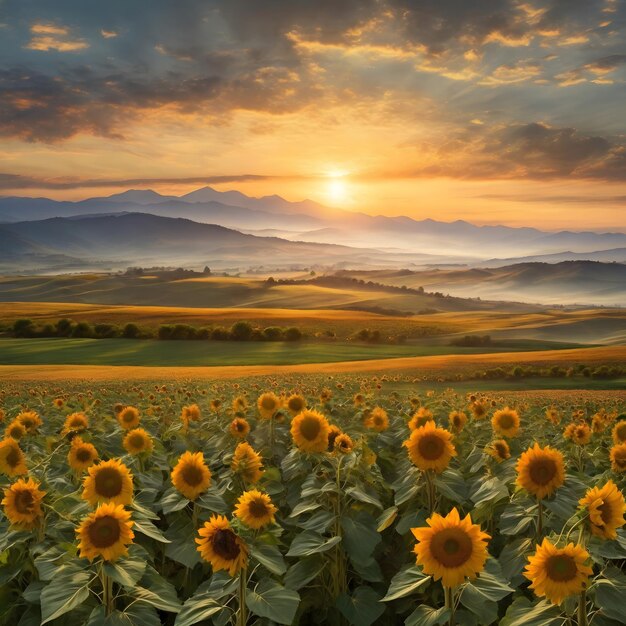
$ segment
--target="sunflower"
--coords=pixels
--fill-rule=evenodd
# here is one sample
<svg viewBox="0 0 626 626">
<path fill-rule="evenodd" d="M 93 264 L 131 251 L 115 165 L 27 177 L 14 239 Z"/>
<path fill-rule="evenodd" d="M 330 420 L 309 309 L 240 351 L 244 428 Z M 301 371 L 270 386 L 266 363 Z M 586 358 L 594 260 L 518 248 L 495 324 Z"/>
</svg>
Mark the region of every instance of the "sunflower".
<svg viewBox="0 0 626 626">
<path fill-rule="evenodd" d="M 616 530 L 625 524 L 624 515 L 626 511 L 626 504 L 623 495 L 614 482 L 609 480 L 602 488 L 595 487 L 588 489 L 585 495 L 580 501 L 580 506 L 588 512 L 591 531 L 596 536 L 608 539 L 617 539 Z"/>
<path fill-rule="evenodd" d="M 467 415 L 462 411 L 453 411 L 449 413 L 449 422 L 450 430 L 456 433 L 458 433 L 462 431 L 467 421 Z"/>
<path fill-rule="evenodd" d="M 18 443 L 13 438 L 6 438 L 0 442 L 0 472 L 5 474 L 11 477 L 25 474 L 28 472 L 25 461 L 25 457 Z"/>
<path fill-rule="evenodd" d="M 590 441 L 592 432 L 590 427 L 585 422 L 573 422 L 566 427 L 563 433 L 563 437 L 579 445 L 586 445 Z"/>
<path fill-rule="evenodd" d="M 11 438 L 17 441 L 24 437 L 27 431 L 23 423 L 17 419 L 13 419 L 8 425 L 5 430 L 5 437 Z"/>
<path fill-rule="evenodd" d="M 364 423 L 368 429 L 378 432 L 382 432 L 388 429 L 389 425 L 389 419 L 386 411 L 380 407 L 375 407 L 369 414 Z"/>
<path fill-rule="evenodd" d="M 470 406 L 474 419 L 478 420 L 482 419 L 486 416 L 487 412 L 487 407 L 485 403 L 480 400 L 476 400 Z"/>
<path fill-rule="evenodd" d="M 122 505 L 111 503 L 100 504 L 97 509 L 84 518 L 76 532 L 79 542 L 80 557 L 92 560 L 100 555 L 105 561 L 113 561 L 128 554 L 128 545 L 132 543 L 134 536 L 132 529 L 131 513 L 125 510 Z"/>
<path fill-rule="evenodd" d="M 126 430 L 130 430 L 138 427 L 140 422 L 140 417 L 138 409 L 134 407 L 130 406 L 126 406 L 117 414 L 117 418 L 119 423 L 122 428 Z"/>
<path fill-rule="evenodd" d="M 61 408 L 64 406 L 65 402 L 63 399 L 64 398 L 57 398 L 55 399 L 54 399 L 53 403 L 56 408 Z"/>
<path fill-rule="evenodd" d="M 211 564 L 213 571 L 226 570 L 233 577 L 242 569 L 246 568 L 248 557 L 248 549 L 244 541 L 232 530 L 226 517 L 219 515 L 213 515 L 198 532 L 200 538 L 194 539 L 198 545 L 197 549 L 200 553 L 202 558 Z"/>
<path fill-rule="evenodd" d="M 243 396 L 239 396 L 234 399 L 232 403 L 232 407 L 234 412 L 239 413 L 245 412 L 248 406 L 247 400 Z"/>
<path fill-rule="evenodd" d="M 335 442 L 336 438 L 342 434 L 341 429 L 335 425 L 331 425 L 329 429 L 328 436 L 328 451 L 332 452 L 334 450 Z"/>
<path fill-rule="evenodd" d="M 42 517 L 41 501 L 46 493 L 38 489 L 39 483 L 30 478 L 26 481 L 21 478 L 4 490 L 4 498 L 1 503 L 4 507 L 4 511 L 11 524 L 22 530 L 31 530 L 38 524 Z"/>
<path fill-rule="evenodd" d="M 207 490 L 210 484 L 211 478 L 211 473 L 204 461 L 202 452 L 193 453 L 188 451 L 181 455 L 176 465 L 171 473 L 171 479 L 173 484 L 177 490 L 190 500 L 194 500 L 201 494 Z"/>
<path fill-rule="evenodd" d="M 250 430 L 250 426 L 247 420 L 243 418 L 235 418 L 231 423 L 229 427 L 229 433 L 234 437 L 239 439 L 243 439 L 249 434 Z"/>
<path fill-rule="evenodd" d="M 82 472 L 94 464 L 98 459 L 98 452 L 92 443 L 84 442 L 80 436 L 76 436 L 71 443 L 70 449 L 67 456 L 70 467 L 77 472 Z"/>
<path fill-rule="evenodd" d="M 200 420 L 201 416 L 201 412 L 199 406 L 196 404 L 192 404 L 183 407 L 181 411 L 181 419 L 187 424 L 191 421 L 196 422 Z"/>
<path fill-rule="evenodd" d="M 536 442 L 533 447 L 525 451 L 520 457 L 517 463 L 517 484 L 539 499 L 552 495 L 564 482 L 565 476 L 563 455 L 557 450 L 548 446 L 541 448 Z"/>
<path fill-rule="evenodd" d="M 511 438 L 515 437 L 519 434 L 520 420 L 519 415 L 517 411 L 506 407 L 506 408 L 496 411 L 492 418 L 492 428 L 498 435 Z"/>
<path fill-rule="evenodd" d="M 542 544 L 537 546 L 535 554 L 528 558 L 528 564 L 523 573 L 525 577 L 531 581 L 530 587 L 538 597 L 546 597 L 552 604 L 559 604 L 569 596 L 578 594 L 587 588 L 588 576 L 592 574 L 592 569 L 586 563 L 589 557 L 588 553 L 582 546 L 569 543 L 565 548 L 558 548 L 545 537 Z"/>
<path fill-rule="evenodd" d="M 353 396 L 353 402 L 355 407 L 357 407 L 362 406 L 365 402 L 365 398 L 363 394 L 362 393 L 358 393 Z"/>
<path fill-rule="evenodd" d="M 296 416 L 301 412 L 306 409 L 306 401 L 304 397 L 298 394 L 293 394 L 286 400 L 286 406 L 292 416 Z"/>
<path fill-rule="evenodd" d="M 612 431 L 612 437 L 614 444 L 618 445 L 626 442 L 626 420 L 620 420 L 614 427 Z"/>
<path fill-rule="evenodd" d="M 420 407 L 410 420 L 408 424 L 410 430 L 413 431 L 420 427 L 425 425 L 428 421 L 434 421 L 433 415 L 431 411 L 425 407 Z"/>
<path fill-rule="evenodd" d="M 233 514 L 238 518 L 248 527 L 257 530 L 275 522 L 275 514 L 278 510 L 276 506 L 272 503 L 270 496 L 255 489 L 244 492 L 239 498 Z"/>
<path fill-rule="evenodd" d="M 31 433 L 37 430 L 37 429 L 42 423 L 40 416 L 34 411 L 23 411 L 17 415 L 16 419 L 20 421 L 26 429 L 27 431 Z"/>
<path fill-rule="evenodd" d="M 444 587 L 453 588 L 463 583 L 466 578 L 474 579 L 483 569 L 488 555 L 486 545 L 491 536 L 482 531 L 479 525 L 473 524 L 469 513 L 462 521 L 456 507 L 445 517 L 435 513 L 427 521 L 428 527 L 412 528 L 411 530 L 417 541 L 414 551 L 417 556 L 416 563 L 422 566 L 424 573 L 432 576 L 436 580 L 441 580 Z"/>
<path fill-rule="evenodd" d="M 246 442 L 239 443 L 235 450 L 231 466 L 232 470 L 237 474 L 247 483 L 253 484 L 259 481 L 263 473 L 262 466 L 262 457 Z"/>
<path fill-rule="evenodd" d="M 82 498 L 86 500 L 92 505 L 104 502 L 109 502 L 115 504 L 128 505 L 132 503 L 133 489 L 133 477 L 126 465 L 115 459 L 89 466 L 88 473 L 83 482 Z"/>
<path fill-rule="evenodd" d="M 404 443 L 408 450 L 409 457 L 413 464 L 422 471 L 433 470 L 439 474 L 447 468 L 452 457 L 456 455 L 456 450 L 451 441 L 453 436 L 449 431 L 437 427 L 433 421 L 428 421 L 425 425 L 415 429 Z"/>
<path fill-rule="evenodd" d="M 353 449 L 354 444 L 350 436 L 343 433 L 335 438 L 334 443 L 334 450 L 344 454 L 349 454 Z"/>
<path fill-rule="evenodd" d="M 491 456 L 499 463 L 510 458 L 511 455 L 510 450 L 508 443 L 505 440 L 501 439 L 492 441 L 489 445 L 485 447 L 485 452 Z"/>
<path fill-rule="evenodd" d="M 128 431 L 123 440 L 123 446 L 130 455 L 137 455 L 143 453 L 151 453 L 153 449 L 153 442 L 151 437 L 148 432 L 141 428 L 139 428 Z"/>
<path fill-rule="evenodd" d="M 612 447 L 610 451 L 610 458 L 613 471 L 617 473 L 626 472 L 626 443 L 621 443 Z"/>
<path fill-rule="evenodd" d="M 261 419 L 271 419 L 281 406 L 281 401 L 273 392 L 268 392 L 263 394 L 258 398 L 257 405 Z"/>
<path fill-rule="evenodd" d="M 547 420 L 551 422 L 552 424 L 557 425 L 561 422 L 561 415 L 557 408 L 553 406 L 551 406 L 546 409 L 545 415 Z"/>
<path fill-rule="evenodd" d="M 89 421 L 86 415 L 81 412 L 69 414 L 65 420 L 63 429 L 62 433 L 66 434 L 70 432 L 81 432 L 87 429 L 89 425 Z"/>
<path fill-rule="evenodd" d="M 293 419 L 291 426 L 291 433 L 293 441 L 301 451 L 308 453 L 317 453 L 325 451 L 328 445 L 328 435 L 330 430 L 330 426 L 325 416 L 318 412 L 313 410 L 305 410 Z"/>
<path fill-rule="evenodd" d="M 212 399 L 210 403 L 210 407 L 213 412 L 218 413 L 222 405 L 222 401 L 219 399 Z"/>
</svg>

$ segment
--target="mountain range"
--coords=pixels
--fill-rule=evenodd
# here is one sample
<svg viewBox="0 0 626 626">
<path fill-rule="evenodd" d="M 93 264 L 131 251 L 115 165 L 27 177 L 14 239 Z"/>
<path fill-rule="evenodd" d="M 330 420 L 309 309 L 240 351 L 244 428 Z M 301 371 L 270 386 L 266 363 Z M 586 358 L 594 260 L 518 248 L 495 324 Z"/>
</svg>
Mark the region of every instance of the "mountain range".
<svg viewBox="0 0 626 626">
<path fill-rule="evenodd" d="M 57 201 L 46 198 L 0 197 L 0 222 L 9 223 L 42 220 L 49 218 L 141 213 L 170 218 L 184 218 L 198 223 L 218 225 L 247 234 L 293 241 L 348 246 L 409 255 L 431 255 L 436 263 L 447 261 L 451 263 L 508 263 L 557 255 L 554 260 L 592 259 L 597 260 L 626 261 L 626 233 L 614 232 L 603 233 L 562 231 L 548 232 L 533 228 L 516 228 L 504 226 L 478 226 L 464 221 L 444 222 L 431 219 L 417 220 L 404 216 L 376 216 L 326 207 L 313 201 L 290 202 L 277 195 L 254 198 L 237 191 L 220 192 L 210 187 L 205 187 L 181 196 L 166 196 L 151 190 L 131 190 L 106 197 L 96 197 L 75 202 Z"/>
</svg>

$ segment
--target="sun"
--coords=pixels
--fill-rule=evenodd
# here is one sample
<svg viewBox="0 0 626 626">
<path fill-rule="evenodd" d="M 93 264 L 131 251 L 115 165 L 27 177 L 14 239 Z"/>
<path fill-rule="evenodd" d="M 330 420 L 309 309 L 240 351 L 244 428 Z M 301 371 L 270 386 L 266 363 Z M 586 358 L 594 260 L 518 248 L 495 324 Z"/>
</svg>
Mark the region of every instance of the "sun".
<svg viewBox="0 0 626 626">
<path fill-rule="evenodd" d="M 345 181 L 346 172 L 338 170 L 331 170 L 327 175 L 328 179 L 329 179 L 326 185 L 326 196 L 332 203 L 341 204 L 346 202 L 348 198 L 348 187 L 346 179 Z"/>
</svg>

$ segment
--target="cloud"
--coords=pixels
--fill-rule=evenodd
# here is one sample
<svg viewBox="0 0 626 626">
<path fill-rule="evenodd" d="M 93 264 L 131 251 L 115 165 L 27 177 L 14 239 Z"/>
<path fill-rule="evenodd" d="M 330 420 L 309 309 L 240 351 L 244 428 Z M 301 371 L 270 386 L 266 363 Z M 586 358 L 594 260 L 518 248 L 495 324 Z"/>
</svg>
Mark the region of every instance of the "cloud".
<svg viewBox="0 0 626 626">
<path fill-rule="evenodd" d="M 32 35 L 31 39 L 24 47 L 30 50 L 45 51 L 55 50 L 61 52 L 73 52 L 86 49 L 90 45 L 82 39 L 70 37 L 70 28 L 54 24 L 48 24 L 36 23 L 31 26 L 30 31 Z"/>
</svg>

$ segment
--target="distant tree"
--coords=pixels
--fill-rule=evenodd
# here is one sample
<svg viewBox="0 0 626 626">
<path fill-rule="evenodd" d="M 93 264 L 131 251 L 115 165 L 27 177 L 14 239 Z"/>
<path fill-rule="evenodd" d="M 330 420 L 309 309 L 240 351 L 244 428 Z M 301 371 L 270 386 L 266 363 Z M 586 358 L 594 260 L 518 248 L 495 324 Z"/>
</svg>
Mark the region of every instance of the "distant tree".
<svg viewBox="0 0 626 626">
<path fill-rule="evenodd" d="M 285 330 L 285 341 L 298 341 L 302 339 L 303 335 L 300 329 L 296 327 L 290 327 Z"/>
<path fill-rule="evenodd" d="M 93 337 L 94 333 L 94 329 L 92 327 L 89 323 L 83 321 L 76 324 L 72 330 L 72 337 L 79 338 L 86 338 Z"/>
<path fill-rule="evenodd" d="M 222 326 L 215 326 L 211 331 L 210 336 L 212 340 L 216 340 L 220 341 L 229 340 L 230 336 L 229 330 Z"/>
<path fill-rule="evenodd" d="M 97 338 L 113 338 L 119 336 L 119 330 L 117 326 L 112 324 L 104 323 L 99 323 L 94 326 L 94 332 Z"/>
<path fill-rule="evenodd" d="M 56 325 L 57 335 L 61 337 L 69 337 L 72 332 L 73 324 L 72 320 L 67 318 L 63 318 L 58 321 Z"/>
<path fill-rule="evenodd" d="M 14 322 L 13 327 L 13 333 L 15 337 L 32 337 L 35 332 L 35 327 L 33 321 L 30 319 L 19 319 Z"/>
<path fill-rule="evenodd" d="M 279 341 L 284 338 L 284 334 L 282 328 L 275 326 L 265 328 L 262 332 L 264 339 L 268 341 Z"/>
<path fill-rule="evenodd" d="M 234 323 L 231 327 L 230 332 L 232 339 L 239 341 L 247 341 L 251 339 L 253 332 L 253 326 L 249 322 L 243 321 L 239 321 Z"/>
<path fill-rule="evenodd" d="M 122 337 L 129 339 L 134 339 L 139 338 L 141 333 L 140 328 L 136 324 L 132 323 L 127 323 L 124 327 L 122 331 Z"/>
<path fill-rule="evenodd" d="M 211 271 L 209 267 L 207 266 L 205 266 L 203 272 L 204 275 L 210 275 L 211 273 Z"/>
</svg>

